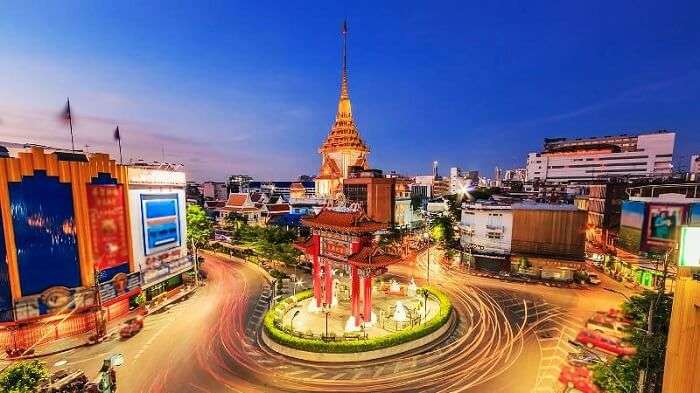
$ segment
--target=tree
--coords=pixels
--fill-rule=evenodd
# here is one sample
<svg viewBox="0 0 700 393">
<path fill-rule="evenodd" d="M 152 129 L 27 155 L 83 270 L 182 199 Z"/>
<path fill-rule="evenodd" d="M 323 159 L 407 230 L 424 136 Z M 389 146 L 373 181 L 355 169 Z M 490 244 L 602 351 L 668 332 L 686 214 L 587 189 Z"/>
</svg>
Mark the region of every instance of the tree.
<svg viewBox="0 0 700 393">
<path fill-rule="evenodd" d="M 198 279 L 198 263 L 199 265 L 197 249 L 208 243 L 213 234 L 213 222 L 211 221 L 202 207 L 191 203 L 187 208 L 186 216 L 187 226 L 187 234 L 193 252 L 195 269 L 195 279 Z"/>
<path fill-rule="evenodd" d="M 525 256 L 521 256 L 519 260 L 519 269 L 522 270 L 526 270 L 530 268 L 531 266 L 531 265 L 528 258 Z"/>
<path fill-rule="evenodd" d="M 632 320 L 632 326 L 629 332 L 629 341 L 637 347 L 637 352 L 629 359 L 620 359 L 597 367 L 594 377 L 597 384 L 610 392 L 637 392 L 640 372 L 645 369 L 645 392 L 661 392 L 667 340 L 673 299 L 662 291 L 658 292 L 646 291 L 640 295 L 633 296 L 622 305 L 622 309 L 627 317 Z"/>
<path fill-rule="evenodd" d="M 37 388 L 49 378 L 49 373 L 44 363 L 36 360 L 24 361 L 12 364 L 5 369 L 0 374 L 0 391 L 11 393 L 29 393 L 37 391 Z"/>
<path fill-rule="evenodd" d="M 422 205 L 423 199 L 420 195 L 412 195 L 411 198 L 411 207 L 413 211 L 419 211 Z"/>
<path fill-rule="evenodd" d="M 235 212 L 229 212 L 224 216 L 223 220 L 224 228 L 231 231 L 239 231 L 243 225 L 247 225 L 247 217 L 239 213 Z"/>
<path fill-rule="evenodd" d="M 430 228 L 430 237 L 443 249 L 449 253 L 453 252 L 458 243 L 455 239 L 454 223 L 451 216 L 439 216 L 434 219 Z"/>
</svg>

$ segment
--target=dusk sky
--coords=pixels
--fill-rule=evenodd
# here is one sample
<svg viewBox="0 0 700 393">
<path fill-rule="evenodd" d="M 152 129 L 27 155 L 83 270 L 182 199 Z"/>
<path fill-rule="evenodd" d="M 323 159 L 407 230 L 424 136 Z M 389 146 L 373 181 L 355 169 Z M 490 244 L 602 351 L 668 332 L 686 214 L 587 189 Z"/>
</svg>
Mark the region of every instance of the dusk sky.
<svg viewBox="0 0 700 393">
<path fill-rule="evenodd" d="M 494 165 L 504 168 L 524 166 L 527 153 L 541 148 L 543 137 L 587 137 L 665 129 L 676 130 L 676 164 L 686 168 L 691 154 L 700 152 L 700 1 L 461 2 L 369 2 L 365 3 L 295 2 L 224 2 L 207 6 L 197 2 L 50 2 L 2 1 L 0 13 L 0 140 L 70 147 L 69 131 L 56 119 L 69 95 L 76 119 L 76 146 L 118 155 L 111 131 L 120 124 L 126 158 L 161 159 L 183 163 L 194 180 L 222 180 L 231 173 L 247 173 L 257 178 L 281 180 L 318 172 L 320 157 L 317 152 L 334 119 L 340 80 L 340 24 L 347 17 L 349 25 L 350 93 L 359 130 L 371 149 L 370 166 L 410 174 L 429 173 L 432 160 L 439 160 L 443 175 L 451 165 L 481 171 L 492 177 Z"/>
</svg>

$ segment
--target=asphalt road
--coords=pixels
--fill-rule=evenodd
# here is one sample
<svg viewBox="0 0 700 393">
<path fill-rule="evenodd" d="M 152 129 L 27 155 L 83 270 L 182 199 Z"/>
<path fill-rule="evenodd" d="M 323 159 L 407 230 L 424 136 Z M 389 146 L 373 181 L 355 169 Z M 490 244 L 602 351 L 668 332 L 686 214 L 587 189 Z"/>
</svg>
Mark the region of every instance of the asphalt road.
<svg viewBox="0 0 700 393">
<path fill-rule="evenodd" d="M 248 264 L 207 257 L 205 268 L 209 274 L 208 284 L 188 299 L 146 319 L 144 330 L 128 340 L 114 340 L 91 347 L 82 348 L 46 359 L 49 365 L 61 360 L 68 362 L 63 367 L 84 369 L 89 375 L 95 375 L 104 357 L 114 353 L 123 353 L 127 362 L 118 370 L 119 392 L 252 392 L 257 391 L 312 392 L 316 391 L 467 392 L 553 392 L 560 365 L 571 349 L 568 343 L 592 312 L 614 306 L 622 300 L 621 296 L 600 289 L 576 290 L 507 283 L 497 280 L 475 277 L 459 269 L 447 268 L 431 262 L 431 281 L 449 294 L 460 317 L 459 325 L 446 341 L 424 353 L 409 353 L 387 360 L 336 366 L 292 361 L 273 353 L 259 342 L 259 328 L 270 293 L 260 271 Z M 388 273 L 405 280 L 413 275 L 419 284 L 424 282 L 425 254 L 416 266 L 397 266 Z"/>
</svg>

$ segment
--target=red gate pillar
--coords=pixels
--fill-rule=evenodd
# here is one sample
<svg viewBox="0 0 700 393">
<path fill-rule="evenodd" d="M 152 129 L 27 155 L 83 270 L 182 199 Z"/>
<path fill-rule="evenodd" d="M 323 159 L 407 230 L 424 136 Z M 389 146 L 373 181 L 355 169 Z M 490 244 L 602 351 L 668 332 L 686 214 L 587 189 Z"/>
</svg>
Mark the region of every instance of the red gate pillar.
<svg viewBox="0 0 700 393">
<path fill-rule="evenodd" d="M 333 276 L 331 264 L 327 259 L 324 266 L 325 276 L 325 289 L 324 287 L 325 295 L 325 302 L 329 308 L 332 304 L 333 296 Z"/>
<path fill-rule="evenodd" d="M 322 294 L 321 290 L 320 269 L 319 257 L 320 251 L 320 238 L 318 234 L 313 234 L 312 239 L 312 247 L 311 247 L 313 262 L 313 289 L 314 297 L 316 301 L 316 307 L 320 308 L 322 304 Z"/>
<path fill-rule="evenodd" d="M 355 326 L 360 326 L 360 320 L 359 316 L 360 312 L 360 283 L 357 266 L 351 266 L 351 294 L 352 298 L 351 301 L 352 309 L 352 313 L 355 322 Z"/>
<path fill-rule="evenodd" d="M 372 308 L 372 276 L 368 276 L 364 278 L 364 322 L 372 322 L 372 314 L 371 316 Z"/>
</svg>

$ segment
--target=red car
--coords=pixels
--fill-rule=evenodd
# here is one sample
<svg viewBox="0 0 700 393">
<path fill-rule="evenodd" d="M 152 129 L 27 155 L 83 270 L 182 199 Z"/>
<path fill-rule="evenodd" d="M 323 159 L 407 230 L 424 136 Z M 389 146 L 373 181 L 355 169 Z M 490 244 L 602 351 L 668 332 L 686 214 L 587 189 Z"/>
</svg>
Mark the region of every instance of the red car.
<svg viewBox="0 0 700 393">
<path fill-rule="evenodd" d="M 618 356 L 629 356 L 636 353 L 636 349 L 631 346 L 625 345 L 620 339 L 604 335 L 600 333 L 586 329 L 580 331 L 576 338 L 577 341 L 589 347 L 595 347 Z"/>
<path fill-rule="evenodd" d="M 600 393 L 599 388 L 592 382 L 592 372 L 585 367 L 575 367 L 565 366 L 561 371 L 559 377 L 560 382 L 570 388 L 574 388 L 585 393 Z"/>
<path fill-rule="evenodd" d="M 127 338 L 131 337 L 136 334 L 142 329 L 144 324 L 143 320 L 143 316 L 138 316 L 138 317 L 127 320 L 123 323 L 120 329 L 119 333 L 121 338 Z"/>
</svg>

